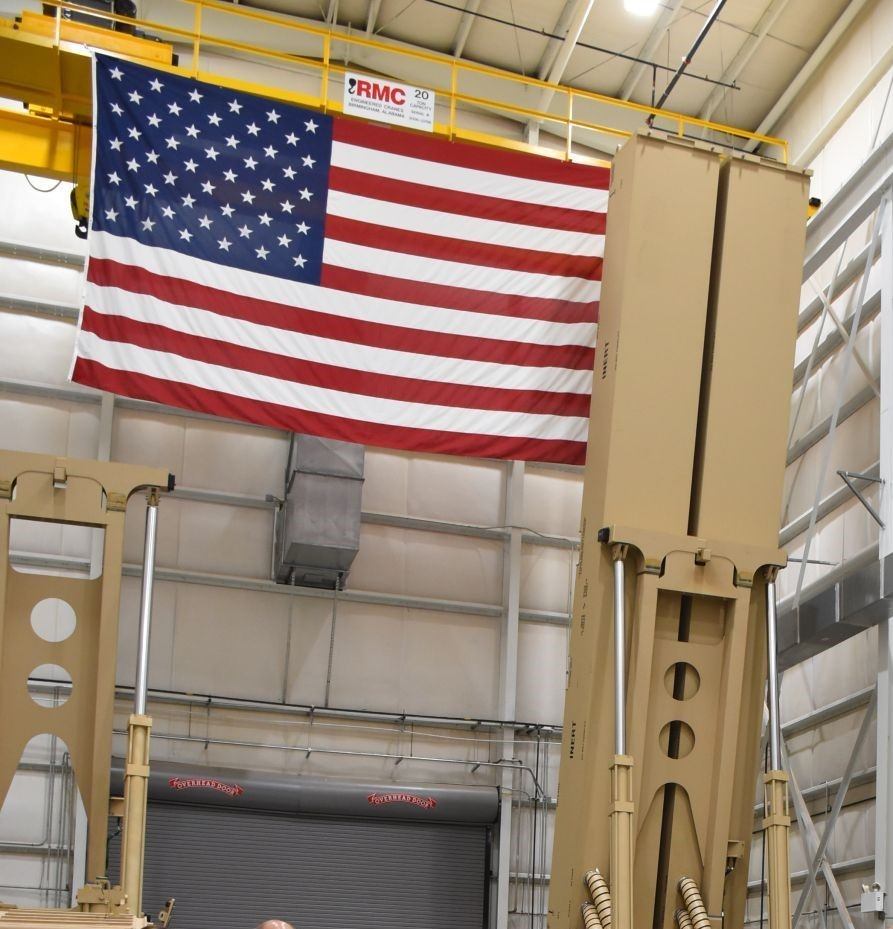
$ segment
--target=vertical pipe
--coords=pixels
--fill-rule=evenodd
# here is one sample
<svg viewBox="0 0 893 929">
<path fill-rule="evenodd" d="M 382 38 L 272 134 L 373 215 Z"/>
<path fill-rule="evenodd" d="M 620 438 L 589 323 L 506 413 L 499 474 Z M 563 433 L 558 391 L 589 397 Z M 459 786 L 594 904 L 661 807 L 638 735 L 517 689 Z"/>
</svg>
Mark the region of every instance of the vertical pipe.
<svg viewBox="0 0 893 929">
<path fill-rule="evenodd" d="M 151 629 L 151 615 L 153 594 L 157 528 L 158 496 L 154 489 L 148 494 L 147 503 L 139 623 L 137 662 L 134 696 L 134 714 L 145 715 L 146 710 L 150 635 Z"/>
<path fill-rule="evenodd" d="M 626 716 L 625 619 L 624 593 L 625 589 L 625 565 L 622 557 L 616 557 L 613 563 L 614 571 L 614 660 L 615 682 L 615 755 L 626 755 Z"/>
<path fill-rule="evenodd" d="M 780 735 L 778 700 L 777 630 L 776 599 L 776 586 L 774 578 L 766 583 L 767 627 L 768 677 L 769 738 L 770 744 L 770 769 L 774 771 L 781 770 Z"/>
</svg>

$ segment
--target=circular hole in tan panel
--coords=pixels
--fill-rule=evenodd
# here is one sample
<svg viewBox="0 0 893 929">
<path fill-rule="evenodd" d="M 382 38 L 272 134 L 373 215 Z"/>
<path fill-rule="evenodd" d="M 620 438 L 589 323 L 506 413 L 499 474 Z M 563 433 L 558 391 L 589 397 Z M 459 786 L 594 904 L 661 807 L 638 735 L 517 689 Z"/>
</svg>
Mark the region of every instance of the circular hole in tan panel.
<svg viewBox="0 0 893 929">
<path fill-rule="evenodd" d="M 664 681 L 667 692 L 677 700 L 688 700 L 695 696 L 700 687 L 700 676 L 695 667 L 686 662 L 679 662 L 670 666 L 665 673 Z M 677 696 L 677 683 L 679 687 L 678 692 L 682 695 Z"/>
<path fill-rule="evenodd" d="M 47 707 L 57 707 L 66 703 L 71 694 L 72 679 L 69 673 L 59 665 L 51 664 L 43 664 L 34 668 L 29 675 L 29 695 L 36 704 Z"/>
<path fill-rule="evenodd" d="M 678 758 L 685 758 L 692 750 L 695 743 L 694 732 L 688 724 L 679 720 L 674 720 L 663 727 L 659 736 L 660 749 L 669 757 Z M 671 738 L 676 744 L 671 746 Z"/>
<path fill-rule="evenodd" d="M 67 602 L 57 598 L 45 598 L 37 603 L 32 610 L 30 618 L 32 628 L 36 635 L 45 641 L 54 643 L 61 642 L 67 639 L 74 633 L 76 626 L 76 615 L 72 607 Z"/>
</svg>

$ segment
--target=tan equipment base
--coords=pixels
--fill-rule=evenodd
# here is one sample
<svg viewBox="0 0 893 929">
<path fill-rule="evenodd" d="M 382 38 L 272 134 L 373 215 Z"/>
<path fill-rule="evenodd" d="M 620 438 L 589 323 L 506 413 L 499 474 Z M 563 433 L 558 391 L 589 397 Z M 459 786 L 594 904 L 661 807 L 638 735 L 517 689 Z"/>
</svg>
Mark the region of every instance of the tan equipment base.
<svg viewBox="0 0 893 929">
<path fill-rule="evenodd" d="M 68 926 L 77 929 L 143 929 L 150 924 L 145 917 L 135 917 L 131 915 L 105 915 L 94 913 L 88 913 L 75 909 L 37 909 L 13 908 L 5 909 L 0 902 L 0 926 L 4 929 L 63 929 Z"/>
</svg>

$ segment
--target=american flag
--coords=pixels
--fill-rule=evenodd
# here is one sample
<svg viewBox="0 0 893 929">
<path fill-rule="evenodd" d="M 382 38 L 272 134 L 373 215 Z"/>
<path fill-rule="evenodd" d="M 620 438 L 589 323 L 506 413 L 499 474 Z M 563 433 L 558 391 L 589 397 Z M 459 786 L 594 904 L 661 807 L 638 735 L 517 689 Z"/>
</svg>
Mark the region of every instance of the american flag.
<svg viewBox="0 0 893 929">
<path fill-rule="evenodd" d="M 89 261 L 72 378 L 102 390 L 288 430 L 378 446 L 458 455 L 580 463 L 584 460 L 603 249 L 608 170 L 513 152 L 483 148 L 339 118 L 97 54 L 93 176 Z"/>
</svg>

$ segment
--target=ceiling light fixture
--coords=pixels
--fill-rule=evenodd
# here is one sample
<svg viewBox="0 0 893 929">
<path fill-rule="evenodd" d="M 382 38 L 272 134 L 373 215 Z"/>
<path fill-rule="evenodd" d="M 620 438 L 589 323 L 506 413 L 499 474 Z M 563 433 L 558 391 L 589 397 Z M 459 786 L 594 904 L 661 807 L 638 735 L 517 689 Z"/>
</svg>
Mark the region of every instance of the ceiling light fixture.
<svg viewBox="0 0 893 929">
<path fill-rule="evenodd" d="M 624 7 L 630 13 L 637 16 L 650 16 L 656 11 L 659 5 L 659 0 L 624 0 Z"/>
</svg>

